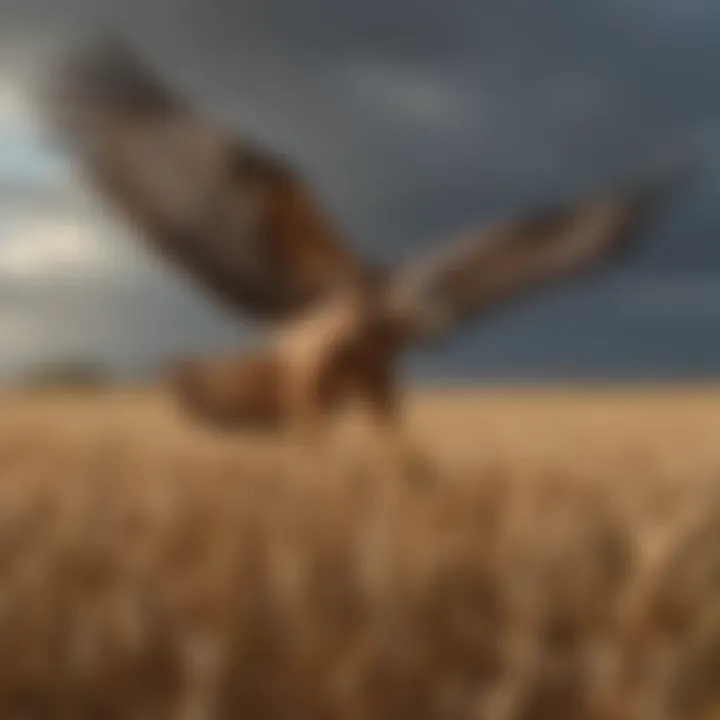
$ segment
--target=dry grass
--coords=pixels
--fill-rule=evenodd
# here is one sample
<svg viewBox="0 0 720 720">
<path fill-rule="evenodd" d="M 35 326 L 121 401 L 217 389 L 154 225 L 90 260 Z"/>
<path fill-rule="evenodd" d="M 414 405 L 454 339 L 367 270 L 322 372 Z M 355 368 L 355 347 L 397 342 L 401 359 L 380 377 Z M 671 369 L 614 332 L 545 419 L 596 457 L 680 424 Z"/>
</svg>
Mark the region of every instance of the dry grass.
<svg viewBox="0 0 720 720">
<path fill-rule="evenodd" d="M 4 397 L 0 436 L 0 718 L 273 718 L 533 720 L 543 718 L 679 719 L 720 718 L 720 393 L 714 391 L 494 392 L 426 394 L 411 405 L 410 423 L 440 460 L 440 476 L 434 485 L 411 487 L 374 475 L 283 474 L 274 442 L 213 437 L 181 423 L 159 397 L 148 394 Z"/>
</svg>

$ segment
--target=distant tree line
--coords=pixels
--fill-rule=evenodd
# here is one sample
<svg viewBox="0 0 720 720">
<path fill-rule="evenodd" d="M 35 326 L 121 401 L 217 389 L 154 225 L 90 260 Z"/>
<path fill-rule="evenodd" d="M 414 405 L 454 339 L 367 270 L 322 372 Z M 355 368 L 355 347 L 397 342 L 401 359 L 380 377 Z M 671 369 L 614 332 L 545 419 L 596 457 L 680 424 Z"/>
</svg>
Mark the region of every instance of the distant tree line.
<svg viewBox="0 0 720 720">
<path fill-rule="evenodd" d="M 21 387 L 36 389 L 89 389 L 106 387 L 114 382 L 113 374 L 105 364 L 99 361 L 82 359 L 60 359 L 39 362 L 22 371 L 16 379 L 15 384 Z"/>
<path fill-rule="evenodd" d="M 14 373 L 10 380 L 9 385 L 19 388 L 32 389 L 98 389 L 119 386 L 140 386 L 153 385 L 174 366 L 174 362 L 148 362 L 138 363 L 135 367 L 120 369 L 98 359 L 90 358 L 71 358 L 44 359 L 28 365 Z"/>
</svg>

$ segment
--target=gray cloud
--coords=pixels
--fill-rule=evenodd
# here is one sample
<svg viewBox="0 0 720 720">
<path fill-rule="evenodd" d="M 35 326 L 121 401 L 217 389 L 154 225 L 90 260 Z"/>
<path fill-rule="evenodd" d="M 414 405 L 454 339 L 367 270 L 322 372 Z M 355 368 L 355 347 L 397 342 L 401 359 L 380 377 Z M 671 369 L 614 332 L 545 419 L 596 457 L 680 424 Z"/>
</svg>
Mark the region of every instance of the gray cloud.
<svg viewBox="0 0 720 720">
<path fill-rule="evenodd" d="M 164 71 L 228 125 L 241 128 L 291 155 L 313 180 L 320 196 L 358 249 L 390 258 L 404 258 L 472 222 L 571 192 L 640 176 L 659 163 L 689 154 L 701 159 L 708 171 L 702 182 L 681 196 L 649 238 L 645 255 L 586 289 L 578 286 L 478 326 L 438 355 L 419 359 L 419 366 L 466 373 L 619 372 L 618 342 L 631 354 L 625 365 L 637 372 L 705 372 L 716 347 L 707 326 L 714 319 L 700 307 L 688 324 L 688 301 L 682 317 L 637 314 L 631 294 L 617 292 L 618 277 L 631 284 L 639 273 L 662 276 L 720 267 L 718 192 L 720 188 L 720 85 L 716 80 L 720 7 L 707 0 L 546 0 L 541 3 L 528 0 L 351 2 L 336 0 L 170 0 L 111 2 L 107 0 L 0 0 L 0 75 L 22 85 L 41 65 L 45 52 L 59 38 L 101 24 L 129 35 Z M 114 243 L 135 257 L 126 273 L 132 279 L 145 272 L 148 280 L 120 283 L 112 290 L 89 286 L 86 276 L 64 289 L 30 283 L 22 296 L 6 300 L 0 287 L 0 313 L 12 327 L 48 328 L 52 312 L 61 313 L 67 342 L 91 344 L 115 357 L 161 354 L 178 345 L 210 346 L 245 334 L 224 316 L 156 263 L 143 270 L 144 251 L 131 249 L 130 233 L 112 234 L 102 226 L 102 243 Z M 19 188 L 0 181 L 0 211 L 75 208 L 62 188 Z M 680 336 L 695 354 L 693 362 L 664 361 L 658 346 Z M 21 356 L 53 352 L 52 332 L 42 342 L 26 339 Z M 553 332 L 563 341 L 546 342 Z"/>
</svg>

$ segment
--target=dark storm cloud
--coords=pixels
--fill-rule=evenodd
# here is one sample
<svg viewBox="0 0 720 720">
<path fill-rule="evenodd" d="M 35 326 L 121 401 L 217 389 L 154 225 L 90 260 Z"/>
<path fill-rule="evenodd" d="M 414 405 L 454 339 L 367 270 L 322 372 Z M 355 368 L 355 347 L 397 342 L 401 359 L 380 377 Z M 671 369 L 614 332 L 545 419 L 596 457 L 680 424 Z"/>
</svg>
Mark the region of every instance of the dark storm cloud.
<svg viewBox="0 0 720 720">
<path fill-rule="evenodd" d="M 474 221 L 580 190 L 639 177 L 663 163 L 691 155 L 702 160 L 709 173 L 678 200 L 653 233 L 646 253 L 631 266 L 584 290 L 580 287 L 499 319 L 443 353 L 444 366 L 456 370 L 466 357 L 478 368 L 539 369 L 571 365 L 598 370 L 619 363 L 616 347 L 624 342 L 636 366 L 652 369 L 658 353 L 650 357 L 642 348 L 656 348 L 648 339 L 680 333 L 678 318 L 657 305 L 660 321 L 633 313 L 632 273 L 668 273 L 720 267 L 720 212 L 715 209 L 720 182 L 720 83 L 716 83 L 720 6 L 705 0 L 530 0 L 350 2 L 335 0 L 169 0 L 110 2 L 106 0 L 25 0 L 0 3 L 0 37 L 11 41 L 3 61 L 8 73 L 17 72 L 17 56 L 28 57 L 62 34 L 101 25 L 128 35 L 169 75 L 228 124 L 246 130 L 290 155 L 312 178 L 321 197 L 358 248 L 390 257 L 405 257 Z M 208 343 L 206 316 L 187 318 L 187 328 Z M 480 332 L 499 360 L 470 347 Z M 565 336 L 529 353 L 553 326 Z M 595 341 L 572 341 L 589 324 L 600 337 Z M 617 278 L 627 278 L 626 292 L 612 296 Z M 583 311 L 567 326 L 569 304 Z M 712 355 L 712 340 L 704 340 L 705 356 Z M 175 325 L 164 334 L 177 337 Z"/>
</svg>

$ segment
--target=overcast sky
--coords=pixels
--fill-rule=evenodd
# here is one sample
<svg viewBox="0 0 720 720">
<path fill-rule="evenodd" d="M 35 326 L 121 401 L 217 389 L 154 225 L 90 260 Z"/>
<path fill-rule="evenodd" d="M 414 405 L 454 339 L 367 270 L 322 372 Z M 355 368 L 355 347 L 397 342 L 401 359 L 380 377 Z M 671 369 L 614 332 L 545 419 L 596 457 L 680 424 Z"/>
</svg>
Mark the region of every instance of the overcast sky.
<svg viewBox="0 0 720 720">
<path fill-rule="evenodd" d="M 400 260 L 436 243 L 463 226 L 573 192 L 640 177 L 658 165 L 691 156 L 702 161 L 704 175 L 676 199 L 646 238 L 645 251 L 628 264 L 588 283 L 574 285 L 477 324 L 441 350 L 411 358 L 410 370 L 435 377 L 502 377 L 703 376 L 720 374 L 720 153 L 720 4 L 709 0 L 369 0 L 35 0 L 0 0 L 0 373 L 52 357 L 95 357 L 125 369 L 162 361 L 179 353 L 231 348 L 249 341 L 251 329 L 197 292 L 188 282 L 150 257 L 118 218 L 109 217 L 95 198 L 82 192 L 71 169 L 42 137 L 25 95 L 57 44 L 96 27 L 118 30 L 218 119 L 290 155 L 305 170 L 319 196 L 358 250 Z"/>
</svg>

